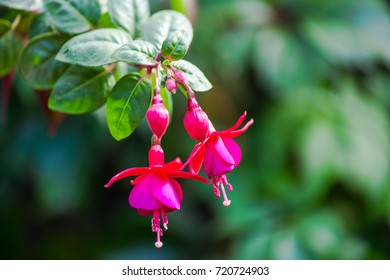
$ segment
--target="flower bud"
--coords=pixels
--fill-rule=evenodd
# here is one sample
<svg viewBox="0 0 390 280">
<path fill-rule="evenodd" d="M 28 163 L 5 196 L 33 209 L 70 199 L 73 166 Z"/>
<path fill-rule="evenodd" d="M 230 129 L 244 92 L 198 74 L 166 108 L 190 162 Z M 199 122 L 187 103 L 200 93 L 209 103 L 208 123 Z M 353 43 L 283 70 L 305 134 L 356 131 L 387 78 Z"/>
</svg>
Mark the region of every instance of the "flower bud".
<svg viewBox="0 0 390 280">
<path fill-rule="evenodd" d="M 206 113 L 203 111 L 194 98 L 188 100 L 187 111 L 184 117 L 184 125 L 187 132 L 192 138 L 196 140 L 201 142 L 209 136 L 210 132 L 210 122 Z"/>
<path fill-rule="evenodd" d="M 175 79 L 170 76 L 169 76 L 166 81 L 165 85 L 167 90 L 172 93 L 176 93 L 177 87 L 177 85 Z"/>
<path fill-rule="evenodd" d="M 168 111 L 163 104 L 163 101 L 160 95 L 155 95 L 152 101 L 152 105 L 148 110 L 146 114 L 146 118 L 149 126 L 153 134 L 154 134 L 160 139 L 164 134 L 167 128 L 169 121 L 169 113 Z"/>
<path fill-rule="evenodd" d="M 181 84 L 183 84 L 187 83 L 187 78 L 185 73 L 179 70 L 175 69 L 174 72 L 174 77 L 177 82 Z"/>
</svg>

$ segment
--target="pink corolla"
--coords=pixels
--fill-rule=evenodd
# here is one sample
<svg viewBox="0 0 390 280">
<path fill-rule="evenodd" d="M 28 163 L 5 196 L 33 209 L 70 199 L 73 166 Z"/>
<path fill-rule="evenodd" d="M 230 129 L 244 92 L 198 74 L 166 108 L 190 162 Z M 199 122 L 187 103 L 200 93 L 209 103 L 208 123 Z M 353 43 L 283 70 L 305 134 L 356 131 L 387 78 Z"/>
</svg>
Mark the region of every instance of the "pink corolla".
<svg viewBox="0 0 390 280">
<path fill-rule="evenodd" d="M 220 188 L 224 197 L 223 205 L 229 206 L 231 201 L 226 196 L 225 185 L 230 192 L 233 190 L 232 185 L 227 181 L 226 173 L 230 172 L 240 163 L 242 155 L 240 147 L 233 139 L 246 131 L 253 123 L 253 119 L 249 120 L 241 129 L 238 129 L 243 122 L 246 116 L 246 112 L 239 118 L 235 125 L 228 129 L 223 131 L 216 131 L 211 123 L 193 98 L 189 100 L 188 111 L 185 120 L 185 127 L 190 136 L 201 142 L 194 147 L 187 161 L 183 166 L 188 165 L 191 173 L 198 174 L 202 165 L 207 176 L 212 179 L 214 194 L 220 198 Z M 199 131 L 203 131 L 200 136 Z M 204 127 L 208 127 L 207 131 Z"/>
<path fill-rule="evenodd" d="M 180 209 L 180 205 L 183 198 L 182 188 L 174 178 L 183 178 L 201 181 L 208 184 L 208 180 L 198 175 L 187 172 L 181 171 L 182 164 L 179 157 L 168 163 L 164 164 L 164 153 L 160 145 L 154 143 L 149 150 L 149 167 L 136 167 L 127 169 L 114 176 L 104 187 L 108 187 L 116 181 L 127 177 L 138 176 L 130 182 L 135 187 L 130 191 L 129 202 L 130 206 L 135 207 L 140 215 L 153 215 L 152 222 L 152 231 L 157 233 L 157 239 L 155 243 L 156 248 L 160 248 L 163 244 L 160 239 L 163 234 L 161 227 L 161 220 L 165 231 L 168 227 L 168 219 L 165 213 L 171 212 Z"/>
</svg>

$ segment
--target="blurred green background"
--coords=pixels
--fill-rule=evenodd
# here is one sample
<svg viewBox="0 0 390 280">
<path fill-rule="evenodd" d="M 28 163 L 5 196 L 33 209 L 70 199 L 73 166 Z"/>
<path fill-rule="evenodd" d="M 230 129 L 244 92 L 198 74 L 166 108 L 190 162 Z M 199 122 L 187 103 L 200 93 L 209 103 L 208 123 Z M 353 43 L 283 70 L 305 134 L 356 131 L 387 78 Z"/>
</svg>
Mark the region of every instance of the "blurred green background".
<svg viewBox="0 0 390 280">
<path fill-rule="evenodd" d="M 37 95 L 20 75 L 16 75 L 11 96 L 7 122 L 0 125 L 0 259 L 390 259 L 390 2 L 377 0 L 343 0 L 333 1 L 311 0 L 217 0 L 185 1 L 194 27 L 194 39 L 186 59 L 199 66 L 214 85 L 210 92 L 198 94 L 198 101 L 220 131 L 230 127 L 245 110 L 256 123 L 237 140 L 243 151 L 243 162 L 227 176 L 235 190 L 228 196 L 232 201 L 231 207 L 222 207 L 222 200 L 215 199 L 211 187 L 195 182 L 181 181 L 184 191 L 182 209 L 169 215 L 169 229 L 163 238 L 164 246 L 161 250 L 154 247 L 155 235 L 151 232 L 149 217 L 141 217 L 128 204 L 129 180 L 122 180 L 108 189 L 102 187 L 113 175 L 125 168 L 146 165 L 151 134 L 144 121 L 129 139 L 117 142 L 111 137 L 104 119 L 104 109 L 91 114 L 65 117 L 54 136 L 47 133 L 48 121 L 39 104 Z M 185 160 L 195 142 L 186 135 L 182 123 L 185 107 L 185 97 L 176 94 L 172 124 L 162 142 L 167 161 L 179 156 Z M 179 1 L 150 1 L 152 11 L 172 7 L 184 9 Z"/>
</svg>

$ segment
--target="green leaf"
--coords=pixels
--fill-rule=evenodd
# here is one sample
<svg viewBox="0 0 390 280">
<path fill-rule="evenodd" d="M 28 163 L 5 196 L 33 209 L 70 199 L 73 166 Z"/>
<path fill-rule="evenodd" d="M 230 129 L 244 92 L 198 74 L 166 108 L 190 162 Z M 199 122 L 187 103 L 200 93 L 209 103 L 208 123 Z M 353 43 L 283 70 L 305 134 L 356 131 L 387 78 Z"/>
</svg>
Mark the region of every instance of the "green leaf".
<svg viewBox="0 0 390 280">
<path fill-rule="evenodd" d="M 108 94 L 111 89 L 111 85 L 115 82 L 111 74 L 107 73 L 105 69 L 101 68 L 100 69 L 86 68 L 78 66 L 72 66 L 62 75 L 55 85 L 51 93 L 48 104 L 50 109 L 63 112 L 70 114 L 81 114 L 91 112 L 102 106 L 106 101 Z"/>
<path fill-rule="evenodd" d="M 83 66 L 93 67 L 100 66 L 111 63 L 115 61 L 111 56 L 118 48 L 132 40 L 129 34 L 121 30 L 106 28 L 92 31 L 74 37 L 67 41 L 60 50 L 56 58 L 56 59 L 66 63 L 77 64 Z"/>
<path fill-rule="evenodd" d="M 123 139 L 129 136 L 135 129 L 143 119 L 149 106 L 150 106 L 152 89 L 150 81 L 142 78 L 140 74 L 136 73 L 131 73 L 121 78 L 114 87 L 109 95 L 106 106 L 106 112 L 108 127 L 113 137 L 117 140 Z"/>
<path fill-rule="evenodd" d="M 45 4 L 45 13 L 47 17 L 49 22 L 53 24 L 57 29 L 65 33 L 70 34 L 78 34 L 86 31 L 91 29 L 92 25 L 97 23 L 100 17 L 100 6 L 98 0 L 44 0 Z"/>
<path fill-rule="evenodd" d="M 163 43 L 168 37 L 172 33 L 177 31 L 181 31 L 183 36 L 183 41 L 188 47 L 191 43 L 193 35 L 193 31 L 192 26 L 188 19 L 182 14 L 175 11 L 168 10 L 164 10 L 154 14 L 147 20 L 143 26 L 143 33 L 144 39 L 152 43 L 158 50 L 161 49 Z"/>
<path fill-rule="evenodd" d="M 153 66 L 157 64 L 156 57 L 158 56 L 158 52 L 156 48 L 150 43 L 142 40 L 136 40 L 125 45 L 124 45 L 114 52 L 112 58 L 132 64 L 137 65 Z"/>
<path fill-rule="evenodd" d="M 167 39 L 163 42 L 162 47 L 162 53 L 163 57 L 172 61 L 174 61 L 182 59 L 186 54 L 189 46 L 185 43 L 183 33 L 182 31 L 177 31 L 169 34 Z"/>
<path fill-rule="evenodd" d="M 43 1 L 41 0 L 0 0 L 0 5 L 6 6 L 12 9 L 22 10 L 31 11 L 37 10 L 41 10 L 43 6 Z"/>
<path fill-rule="evenodd" d="M 190 62 L 184 60 L 180 60 L 180 61 L 173 62 L 172 65 L 177 69 L 182 71 L 187 74 L 188 83 L 192 89 L 192 90 L 200 92 L 209 91 L 212 87 L 212 86 L 208 79 L 207 79 L 202 71 Z"/>
<path fill-rule="evenodd" d="M 30 81 L 35 89 L 51 89 L 55 83 L 68 67 L 68 65 L 56 60 L 55 57 L 58 51 L 66 40 L 65 38 L 53 33 L 45 33 L 35 37 L 27 44 L 22 53 L 20 60 L 20 69 L 25 78 Z"/>
<path fill-rule="evenodd" d="M 108 3 L 108 12 L 110 16 L 113 23 L 118 27 L 128 32 L 135 38 L 140 35 L 140 30 L 139 26 L 148 19 L 150 13 L 149 2 L 144 0 L 129 0 L 125 1 L 121 0 L 109 0 Z"/>
<path fill-rule="evenodd" d="M 35 16 L 30 25 L 28 29 L 28 37 L 31 38 L 32 38 L 40 34 L 53 31 L 44 13 L 38 14 L 40 15 Z"/>
<path fill-rule="evenodd" d="M 8 21 L 4 20 L 0 20 L 0 77 L 1 77 L 7 74 L 16 66 L 21 50 L 23 46 L 22 38 L 16 33 L 10 29 L 11 25 Z"/>
</svg>

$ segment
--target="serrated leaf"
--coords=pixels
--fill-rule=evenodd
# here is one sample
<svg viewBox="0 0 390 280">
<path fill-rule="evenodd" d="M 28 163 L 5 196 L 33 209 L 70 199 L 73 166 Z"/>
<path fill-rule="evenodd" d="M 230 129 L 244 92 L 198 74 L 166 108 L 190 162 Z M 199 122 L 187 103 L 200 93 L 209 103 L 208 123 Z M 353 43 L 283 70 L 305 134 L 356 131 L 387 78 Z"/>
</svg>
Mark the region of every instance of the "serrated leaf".
<svg viewBox="0 0 390 280">
<path fill-rule="evenodd" d="M 98 0 L 44 0 L 44 4 L 45 13 L 47 17 L 49 22 L 53 24 L 57 29 L 65 33 L 70 34 L 78 34 L 86 31 L 90 29 L 93 25 L 97 23 L 100 17 L 100 6 Z"/>
<path fill-rule="evenodd" d="M 142 28 L 143 34 L 145 40 L 150 42 L 159 50 L 160 50 L 164 41 L 168 38 L 169 34 L 180 30 L 183 34 L 183 41 L 188 47 L 191 43 L 193 35 L 193 31 L 192 26 L 188 19 L 182 14 L 175 11 L 167 10 L 163 10 L 152 15 L 145 23 Z"/>
<path fill-rule="evenodd" d="M 188 83 L 192 89 L 192 90 L 200 92 L 209 91 L 212 87 L 211 83 L 209 81 L 201 70 L 190 62 L 184 60 L 180 60 L 180 61 L 173 62 L 172 65 L 177 69 L 182 71 L 187 74 L 186 75 L 188 80 Z"/>
<path fill-rule="evenodd" d="M 170 33 L 165 41 L 163 42 L 162 47 L 162 53 L 163 57 L 171 61 L 176 61 L 181 59 L 186 55 L 189 46 L 185 43 L 183 33 L 182 31 L 176 31 Z"/>
<path fill-rule="evenodd" d="M 10 23 L 5 20 L 1 20 L 0 23 L 0 77 L 1 77 L 7 74 L 16 66 L 21 50 L 23 46 L 22 38 L 16 33 L 9 28 L 11 27 Z"/>
<path fill-rule="evenodd" d="M 51 93 L 48 104 L 50 109 L 70 114 L 81 114 L 94 111 L 103 105 L 106 101 L 109 92 L 114 81 L 112 75 L 106 72 L 104 68 L 97 69 L 80 67 L 81 66 L 72 66 L 62 75 L 55 85 Z"/>
<path fill-rule="evenodd" d="M 130 73 L 119 80 L 112 90 L 107 100 L 106 109 L 106 116 L 109 129 L 113 137 L 117 140 L 123 139 L 129 136 L 139 124 L 145 116 L 147 110 L 150 105 L 152 89 L 150 81 L 142 78 L 140 74 L 136 73 Z"/>
<path fill-rule="evenodd" d="M 147 20 L 150 14 L 149 2 L 144 0 L 129 0 L 125 1 L 121 0 L 110 0 L 108 3 L 108 12 L 113 23 L 118 27 L 128 32 L 135 38 L 140 35 L 140 25 Z"/>
<path fill-rule="evenodd" d="M 30 81 L 35 89 L 48 89 L 53 88 L 54 84 L 63 73 L 67 69 L 68 65 L 56 60 L 55 57 L 58 51 L 66 39 L 53 33 L 45 33 L 35 37 L 25 46 L 20 59 L 20 69 L 25 78 Z"/>
<path fill-rule="evenodd" d="M 158 52 L 156 48 L 150 43 L 142 40 L 136 40 L 124 45 L 114 52 L 112 58 L 132 64 L 137 65 L 151 66 L 156 65 L 156 57 L 158 56 Z"/>
<path fill-rule="evenodd" d="M 60 50 L 56 58 L 58 60 L 68 63 L 91 67 L 101 66 L 116 61 L 112 58 L 112 54 L 119 48 L 132 40 L 129 34 L 121 30 L 108 28 L 91 31 L 74 37 L 67 41 Z"/>
<path fill-rule="evenodd" d="M 38 11 L 42 9 L 43 7 L 43 0 L 0 0 L 0 5 L 3 5 L 12 9 L 22 10 L 31 11 Z"/>
</svg>

